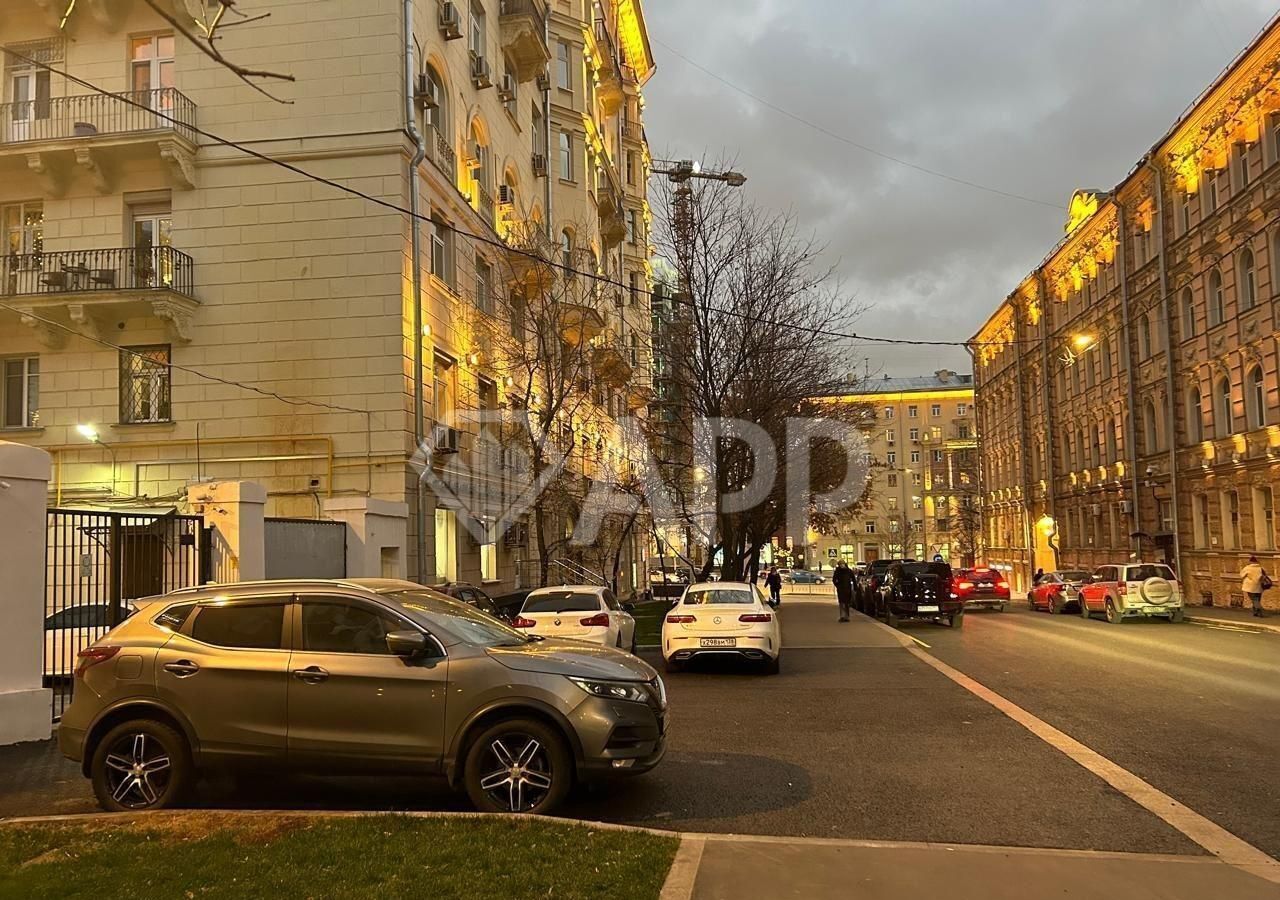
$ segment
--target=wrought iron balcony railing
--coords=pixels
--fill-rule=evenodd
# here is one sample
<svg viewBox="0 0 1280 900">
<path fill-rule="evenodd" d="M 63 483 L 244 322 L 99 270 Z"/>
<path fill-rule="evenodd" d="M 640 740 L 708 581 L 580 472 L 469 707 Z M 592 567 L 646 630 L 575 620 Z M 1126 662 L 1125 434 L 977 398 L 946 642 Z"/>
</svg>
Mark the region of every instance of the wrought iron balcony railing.
<svg viewBox="0 0 1280 900">
<path fill-rule="evenodd" d="M 93 94 L 20 101 L 0 104 L 0 145 L 55 141 L 96 136 L 166 131 L 176 132 L 189 140 L 195 140 L 196 108 L 193 102 L 173 87 L 111 95 Z"/>
<path fill-rule="evenodd" d="M 539 32 L 545 31 L 546 14 L 541 5 L 533 0 L 500 0 L 500 16 L 530 16 Z"/>
<path fill-rule="evenodd" d="M 0 293 L 8 296 L 82 294 L 113 291 L 171 291 L 193 299 L 193 263 L 191 257 L 171 247 L 154 247 L 83 250 L 10 254 L 0 258 Z"/>
</svg>

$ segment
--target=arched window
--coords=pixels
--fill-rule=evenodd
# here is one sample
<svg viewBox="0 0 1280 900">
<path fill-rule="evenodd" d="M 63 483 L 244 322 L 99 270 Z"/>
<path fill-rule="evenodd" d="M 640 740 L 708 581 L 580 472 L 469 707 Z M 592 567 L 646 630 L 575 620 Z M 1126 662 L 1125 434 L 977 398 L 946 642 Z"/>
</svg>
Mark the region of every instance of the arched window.
<svg viewBox="0 0 1280 900">
<path fill-rule="evenodd" d="M 1280 230 L 1276 230 L 1271 237 L 1271 252 L 1270 273 L 1269 277 L 1271 294 L 1274 296 L 1280 292 Z M 1274 120 L 1280 124 L 1280 115 Z"/>
<path fill-rule="evenodd" d="M 469 138 L 470 142 L 468 149 L 470 155 L 472 170 L 472 177 L 475 183 L 487 194 L 491 187 L 490 156 L 490 150 L 479 119 L 472 122 Z"/>
<path fill-rule="evenodd" d="M 563 274 L 567 276 L 571 275 L 574 264 L 574 239 L 572 231 L 566 228 L 561 233 L 560 247 L 561 265 L 567 270 Z"/>
<path fill-rule="evenodd" d="M 1180 306 L 1181 312 L 1182 336 L 1184 340 L 1195 336 L 1196 328 L 1194 294 L 1190 287 L 1185 287 L 1182 293 Z"/>
<path fill-rule="evenodd" d="M 1158 422 L 1154 404 L 1149 400 L 1144 403 L 1143 410 L 1143 426 L 1144 448 L 1147 453 L 1157 452 L 1160 448 Z"/>
<path fill-rule="evenodd" d="M 428 64 L 425 71 L 427 92 L 424 98 L 425 122 L 429 130 L 433 129 L 447 143 L 449 142 L 448 129 L 447 91 L 445 89 L 445 83 L 434 66 Z M 426 149 L 429 156 L 433 156 L 435 152 L 434 136 L 429 131 L 426 137 L 428 145 Z"/>
<path fill-rule="evenodd" d="M 1138 351 L 1139 360 L 1144 360 L 1150 357 L 1152 352 L 1151 335 L 1151 325 L 1149 313 L 1144 313 L 1139 317 L 1137 325 Z"/>
<path fill-rule="evenodd" d="M 1246 411 L 1248 428 L 1252 430 L 1262 428 L 1266 423 L 1266 401 L 1264 376 L 1261 366 L 1255 365 L 1246 375 L 1244 386 L 1245 390 Z"/>
<path fill-rule="evenodd" d="M 1208 313 L 1209 327 L 1213 327 L 1225 321 L 1225 303 L 1221 273 L 1215 269 L 1211 274 L 1209 280 Z"/>
<path fill-rule="evenodd" d="M 1215 416 L 1216 432 L 1219 437 L 1226 437 L 1231 435 L 1234 431 L 1231 384 L 1228 378 L 1222 377 L 1217 383 L 1215 394 Z"/>
<path fill-rule="evenodd" d="M 1251 309 L 1257 303 L 1257 289 L 1254 256 L 1251 250 L 1247 248 L 1240 255 L 1240 303 L 1243 310 Z"/>
<path fill-rule="evenodd" d="M 1103 424 L 1107 457 L 1108 463 L 1115 463 L 1117 460 L 1117 447 L 1115 423 L 1113 419 L 1107 419 Z"/>
<path fill-rule="evenodd" d="M 1204 434 L 1202 404 L 1202 395 L 1199 387 L 1192 387 L 1188 393 L 1186 402 L 1187 406 L 1187 429 L 1188 437 L 1191 443 L 1198 443 L 1204 440 Z"/>
</svg>

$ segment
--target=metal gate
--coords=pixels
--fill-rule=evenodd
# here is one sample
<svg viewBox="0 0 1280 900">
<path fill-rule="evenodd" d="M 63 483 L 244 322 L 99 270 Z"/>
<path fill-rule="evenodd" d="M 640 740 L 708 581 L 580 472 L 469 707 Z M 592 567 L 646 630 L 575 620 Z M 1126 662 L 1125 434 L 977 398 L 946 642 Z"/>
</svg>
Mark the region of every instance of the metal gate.
<svg viewBox="0 0 1280 900">
<path fill-rule="evenodd" d="M 56 722 L 70 699 L 77 654 L 133 612 L 130 601 L 209 581 L 210 533 L 199 517 L 165 513 L 137 513 L 60 509 L 48 510 L 44 623 L 43 673 L 45 681 L 54 688 L 52 716 Z"/>
<path fill-rule="evenodd" d="M 265 570 L 267 579 L 310 578 L 346 578 L 346 523 L 338 521 L 268 517 L 265 521 Z"/>
</svg>

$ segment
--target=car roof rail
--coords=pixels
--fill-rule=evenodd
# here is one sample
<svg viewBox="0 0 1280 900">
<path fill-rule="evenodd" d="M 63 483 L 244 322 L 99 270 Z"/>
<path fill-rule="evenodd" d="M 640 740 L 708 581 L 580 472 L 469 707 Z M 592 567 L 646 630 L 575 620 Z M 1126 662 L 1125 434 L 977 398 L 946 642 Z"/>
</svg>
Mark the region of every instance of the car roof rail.
<svg viewBox="0 0 1280 900">
<path fill-rule="evenodd" d="M 285 584 L 340 586 L 368 593 L 377 593 L 367 586 L 345 579 L 290 578 L 286 579 L 268 579 L 222 583 L 210 582 L 177 588 L 161 596 L 169 596 L 198 593 L 219 589 L 234 590 L 245 588 L 260 588 L 266 586 L 278 587 Z"/>
</svg>

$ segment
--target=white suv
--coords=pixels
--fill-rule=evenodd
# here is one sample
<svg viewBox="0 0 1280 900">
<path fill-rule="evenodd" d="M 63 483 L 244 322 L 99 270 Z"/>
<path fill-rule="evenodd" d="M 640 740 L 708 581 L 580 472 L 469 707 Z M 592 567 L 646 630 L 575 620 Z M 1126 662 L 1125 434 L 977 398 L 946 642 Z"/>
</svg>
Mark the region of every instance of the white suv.
<svg viewBox="0 0 1280 900">
<path fill-rule="evenodd" d="M 1173 622 L 1181 622 L 1183 618 L 1183 593 L 1180 584 L 1171 569 L 1163 563 L 1127 563 L 1129 564 L 1100 566 L 1079 589 L 1081 615 L 1087 619 L 1098 613 L 1104 614 L 1108 622 L 1119 625 L 1125 618 L 1148 617 L 1164 617 Z"/>
</svg>

